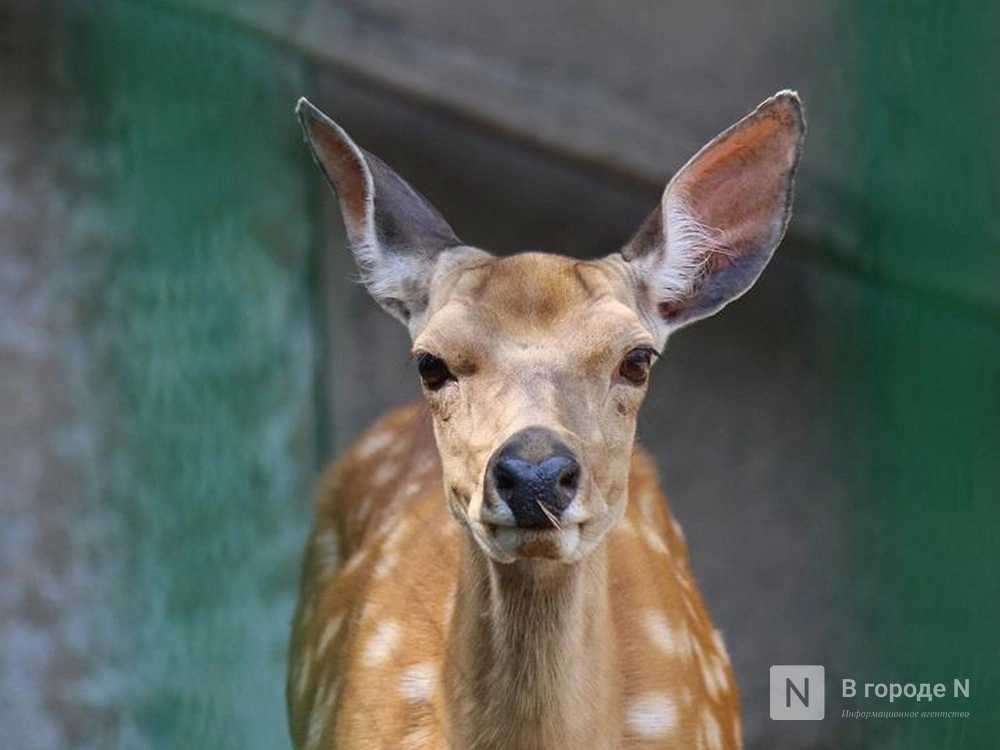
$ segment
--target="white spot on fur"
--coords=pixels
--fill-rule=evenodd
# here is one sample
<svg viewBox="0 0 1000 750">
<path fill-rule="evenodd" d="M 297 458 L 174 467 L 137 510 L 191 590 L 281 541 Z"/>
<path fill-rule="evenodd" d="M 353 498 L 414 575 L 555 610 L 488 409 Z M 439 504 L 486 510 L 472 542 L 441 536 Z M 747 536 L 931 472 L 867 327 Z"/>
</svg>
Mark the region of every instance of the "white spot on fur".
<svg viewBox="0 0 1000 750">
<path fill-rule="evenodd" d="M 385 540 L 385 549 L 391 549 L 399 545 L 409 530 L 410 520 L 404 517 L 397 521 L 394 527 Z"/>
<path fill-rule="evenodd" d="M 713 629 L 713 643 L 707 653 L 698 639 L 692 639 L 693 650 L 698 662 L 701 666 L 703 681 L 711 697 L 717 700 L 730 689 L 729 680 L 726 669 L 728 662 L 726 658 L 719 651 L 715 636 L 717 632 Z"/>
<path fill-rule="evenodd" d="M 729 682 L 724 662 L 717 656 L 708 656 L 703 663 L 703 673 L 706 685 L 711 696 L 715 699 L 719 699 L 729 688 Z"/>
<path fill-rule="evenodd" d="M 403 739 L 401 743 L 402 750 L 423 750 L 433 745 L 435 738 L 430 728 L 426 726 L 419 726 L 410 731 Z"/>
<path fill-rule="evenodd" d="M 326 726 L 325 716 L 313 713 L 310 717 L 308 731 L 306 741 L 306 746 L 307 750 L 317 750 Z"/>
<path fill-rule="evenodd" d="M 401 675 L 399 687 L 400 693 L 406 701 L 416 703 L 429 701 L 434 692 L 437 682 L 437 664 L 430 662 L 415 665 L 405 670 Z"/>
<path fill-rule="evenodd" d="M 711 711 L 706 709 L 702 712 L 701 727 L 701 736 L 706 750 L 724 750 L 722 731 L 719 722 Z"/>
<path fill-rule="evenodd" d="M 677 519 L 671 516 L 671 525 L 674 533 L 680 541 L 684 542 L 686 538 L 683 530 Z"/>
<path fill-rule="evenodd" d="M 634 524 L 629 517 L 624 517 L 619 523 L 616 529 L 630 536 L 636 535 L 636 529 Z"/>
<path fill-rule="evenodd" d="M 716 628 L 713 628 L 712 635 L 712 641 L 717 654 L 727 663 L 731 661 L 720 630 Z"/>
<path fill-rule="evenodd" d="M 686 570 L 682 569 L 680 565 L 675 565 L 674 570 L 676 580 L 677 580 L 686 592 L 692 592 L 693 588 L 693 583 L 690 576 Z"/>
<path fill-rule="evenodd" d="M 389 551 L 381 557 L 375 567 L 373 574 L 376 580 L 380 580 L 386 577 L 395 567 L 398 562 L 398 557 L 393 551 Z"/>
<path fill-rule="evenodd" d="M 714 670 L 710 660 L 706 660 L 702 665 L 702 675 L 703 681 L 707 688 L 710 695 L 713 699 L 717 699 L 720 693 L 718 684 L 716 682 Z"/>
<path fill-rule="evenodd" d="M 389 482 L 397 476 L 399 466 L 396 462 L 385 461 L 378 466 L 374 473 L 372 480 L 373 485 L 377 487 L 381 487 Z"/>
<path fill-rule="evenodd" d="M 365 561 L 367 554 L 366 548 L 359 548 L 346 563 L 342 570 L 342 574 L 347 575 L 351 574 Z"/>
<path fill-rule="evenodd" d="M 692 632 L 691 637 L 691 647 L 695 657 L 702 666 L 705 661 L 705 655 L 701 643 L 696 636 Z"/>
<path fill-rule="evenodd" d="M 643 537 L 647 544 L 652 550 L 661 554 L 668 555 L 669 550 L 663 539 L 657 534 L 656 529 L 649 525 L 643 525 L 641 530 Z"/>
<path fill-rule="evenodd" d="M 310 715 L 306 741 L 306 750 L 318 750 L 327 726 L 327 722 L 337 695 L 336 683 L 328 681 L 317 694 Z"/>
<path fill-rule="evenodd" d="M 456 591 L 452 590 L 446 598 L 442 608 L 442 611 L 445 624 L 450 622 L 454 611 L 456 595 Z"/>
<path fill-rule="evenodd" d="M 338 536 L 333 527 L 327 526 L 317 532 L 313 541 L 314 548 L 321 571 L 321 575 L 335 570 L 339 561 L 339 551 L 340 545 Z"/>
<path fill-rule="evenodd" d="M 688 617 L 692 622 L 699 623 L 702 619 L 698 611 L 693 598 L 693 592 L 691 588 L 685 588 L 682 592 L 682 597 Z"/>
<path fill-rule="evenodd" d="M 296 694 L 301 701 L 308 687 L 310 677 L 313 664 L 313 656 L 308 646 L 303 652 L 296 665 L 298 672 L 296 683 Z"/>
<path fill-rule="evenodd" d="M 362 623 L 366 623 L 376 618 L 378 610 L 378 605 L 374 599 L 369 599 L 363 606 L 360 619 Z"/>
<path fill-rule="evenodd" d="M 666 695 L 654 693 L 642 696 L 631 703 L 627 711 L 626 720 L 629 728 L 635 733 L 643 737 L 664 737 L 673 731 L 677 725 L 678 713 L 676 703 Z"/>
<path fill-rule="evenodd" d="M 399 458 L 408 448 L 412 446 L 412 442 L 408 440 L 396 440 L 387 448 L 386 455 L 393 458 Z M 399 428 L 394 426 L 394 430 Z"/>
<path fill-rule="evenodd" d="M 414 468 L 414 473 L 419 476 L 432 473 L 437 469 L 437 462 L 433 455 L 426 455 L 418 461 Z"/>
<path fill-rule="evenodd" d="M 389 519 L 385 526 L 391 525 L 392 529 L 388 533 L 383 544 L 383 553 L 374 570 L 374 578 L 381 579 L 385 577 L 397 566 L 399 559 L 397 549 L 409 530 L 410 522 L 408 518 L 397 519 Z"/>
<path fill-rule="evenodd" d="M 658 611 L 651 611 L 646 614 L 645 623 L 647 633 L 654 646 L 666 654 L 674 654 L 677 650 L 677 645 L 674 632 L 664 615 Z"/>
<path fill-rule="evenodd" d="M 355 452 L 357 457 L 362 459 L 370 457 L 390 444 L 396 435 L 388 429 L 383 429 L 368 436 L 359 444 Z"/>
<path fill-rule="evenodd" d="M 689 661 L 693 658 L 696 640 L 691 632 L 689 627 L 685 627 L 677 633 L 678 650 L 680 654 L 685 660 Z"/>
<path fill-rule="evenodd" d="M 337 634 L 343 621 L 344 616 L 342 612 L 327 622 L 321 634 L 317 647 L 317 655 L 324 655 L 329 645 Z"/>
<path fill-rule="evenodd" d="M 355 517 L 359 519 L 366 518 L 369 514 L 372 503 L 372 498 L 370 495 L 364 497 L 358 504 L 354 512 Z"/>
<path fill-rule="evenodd" d="M 380 624 L 367 643 L 364 654 L 364 660 L 367 665 L 374 666 L 384 663 L 391 658 L 400 639 L 401 634 L 399 624 L 393 620 L 386 620 Z"/>
</svg>

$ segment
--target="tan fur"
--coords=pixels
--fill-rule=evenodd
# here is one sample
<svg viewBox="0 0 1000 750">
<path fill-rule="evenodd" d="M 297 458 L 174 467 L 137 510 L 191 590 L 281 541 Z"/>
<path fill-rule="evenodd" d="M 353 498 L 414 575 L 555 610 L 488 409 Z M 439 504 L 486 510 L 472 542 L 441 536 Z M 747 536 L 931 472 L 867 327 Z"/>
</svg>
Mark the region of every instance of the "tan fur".
<svg viewBox="0 0 1000 750">
<path fill-rule="evenodd" d="M 608 386 L 606 375 L 625 352 L 651 336 L 634 309 L 626 271 L 613 260 L 583 263 L 555 256 L 529 254 L 480 263 L 437 280 L 429 323 L 415 342 L 467 367 L 462 393 L 392 413 L 370 430 L 333 470 L 319 498 L 294 627 L 289 696 L 293 735 L 299 748 L 544 748 L 735 747 L 739 704 L 730 666 L 691 577 L 685 544 L 675 531 L 648 458 L 632 446 L 637 411 L 644 388 Z M 482 476 L 490 453 L 518 428 L 540 422 L 560 431 L 584 460 L 589 482 L 585 502 L 595 519 L 583 536 L 595 546 L 578 562 L 525 559 L 502 565 L 490 560 L 445 508 L 467 521 L 482 497 Z M 629 725 L 629 709 L 646 695 L 671 701 L 677 718 L 662 736 L 644 737 Z M 405 673 L 431 664 L 435 683 L 427 700 L 408 701 L 400 690 Z M 707 744 L 713 720 L 722 743 Z M 340 543 L 339 555 L 330 556 L 331 534 Z"/>
</svg>

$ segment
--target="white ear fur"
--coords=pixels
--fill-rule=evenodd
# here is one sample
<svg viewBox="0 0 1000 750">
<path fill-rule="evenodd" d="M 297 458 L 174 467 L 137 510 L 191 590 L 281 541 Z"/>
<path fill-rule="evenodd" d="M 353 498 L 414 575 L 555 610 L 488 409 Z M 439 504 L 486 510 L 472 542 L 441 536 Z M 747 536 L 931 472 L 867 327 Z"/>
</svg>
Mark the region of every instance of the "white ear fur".
<svg viewBox="0 0 1000 750">
<path fill-rule="evenodd" d="M 621 253 L 634 272 L 650 314 L 665 338 L 672 331 L 713 314 L 748 290 L 765 267 L 781 239 L 790 217 L 793 184 L 806 126 L 797 94 L 784 90 L 760 105 L 755 111 L 720 134 L 693 157 L 670 181 L 656 210 L 646 220 Z"/>
<path fill-rule="evenodd" d="M 682 299 L 691 293 L 696 281 L 703 275 L 708 258 L 714 252 L 724 252 L 724 231 L 706 225 L 695 216 L 683 198 L 664 194 L 663 204 L 666 217 L 664 232 L 664 253 L 650 269 L 647 279 L 654 293 L 658 298 L 674 300 Z"/>
</svg>

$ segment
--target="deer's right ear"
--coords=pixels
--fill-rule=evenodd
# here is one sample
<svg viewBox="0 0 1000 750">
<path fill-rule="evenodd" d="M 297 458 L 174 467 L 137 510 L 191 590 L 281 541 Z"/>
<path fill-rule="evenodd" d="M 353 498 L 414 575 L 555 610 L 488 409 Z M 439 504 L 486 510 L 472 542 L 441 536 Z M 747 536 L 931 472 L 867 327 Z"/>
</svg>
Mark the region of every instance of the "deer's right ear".
<svg viewBox="0 0 1000 750">
<path fill-rule="evenodd" d="M 761 104 L 756 110 L 720 134 L 692 158 L 670 181 L 658 206 L 621 253 L 636 274 L 643 303 L 663 337 L 677 329 L 713 314 L 752 286 L 771 257 L 784 232 L 790 216 L 794 178 L 805 132 L 805 121 L 797 94 L 784 90 Z"/>
<path fill-rule="evenodd" d="M 297 104 L 296 111 L 314 158 L 338 196 L 348 238 L 364 285 L 382 307 L 414 331 L 427 308 L 431 281 L 443 254 L 452 262 L 468 253 L 479 253 L 466 248 L 437 210 L 401 177 L 378 158 L 360 148 L 340 127 L 303 97 Z M 461 253 L 445 253 L 454 248 L 463 248 Z"/>
</svg>

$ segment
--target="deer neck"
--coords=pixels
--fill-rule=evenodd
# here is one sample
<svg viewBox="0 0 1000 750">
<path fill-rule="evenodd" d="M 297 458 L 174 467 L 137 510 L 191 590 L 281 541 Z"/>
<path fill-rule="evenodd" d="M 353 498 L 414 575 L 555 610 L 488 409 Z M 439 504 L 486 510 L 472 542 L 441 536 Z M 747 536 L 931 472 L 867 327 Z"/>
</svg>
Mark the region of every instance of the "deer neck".
<svg viewBox="0 0 1000 750">
<path fill-rule="evenodd" d="M 451 747 L 478 750 L 612 747 L 613 707 L 617 705 L 618 684 L 615 669 L 615 642 L 609 607 L 607 545 L 603 544 L 584 560 L 572 565 L 535 559 L 500 565 L 487 558 L 470 538 L 465 541 L 444 673 L 450 701 L 448 708 Z"/>
</svg>

